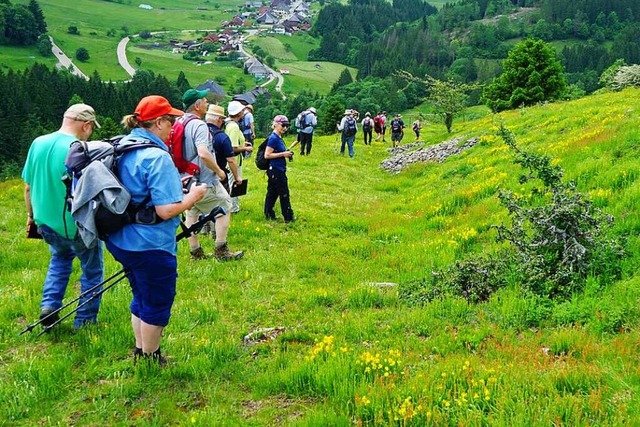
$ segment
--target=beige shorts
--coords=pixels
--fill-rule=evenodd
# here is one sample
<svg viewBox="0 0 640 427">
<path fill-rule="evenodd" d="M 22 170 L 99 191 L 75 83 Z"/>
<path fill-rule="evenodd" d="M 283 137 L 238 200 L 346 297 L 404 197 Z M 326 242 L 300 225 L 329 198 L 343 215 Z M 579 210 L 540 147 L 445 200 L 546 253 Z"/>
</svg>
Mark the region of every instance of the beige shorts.
<svg viewBox="0 0 640 427">
<path fill-rule="evenodd" d="M 209 214 L 215 207 L 219 206 L 225 209 L 228 214 L 231 208 L 231 199 L 228 193 L 220 182 L 218 181 L 214 186 L 208 187 L 204 197 L 194 205 L 192 209 L 187 212 L 187 216 L 192 217 L 197 217 L 201 214 Z"/>
</svg>

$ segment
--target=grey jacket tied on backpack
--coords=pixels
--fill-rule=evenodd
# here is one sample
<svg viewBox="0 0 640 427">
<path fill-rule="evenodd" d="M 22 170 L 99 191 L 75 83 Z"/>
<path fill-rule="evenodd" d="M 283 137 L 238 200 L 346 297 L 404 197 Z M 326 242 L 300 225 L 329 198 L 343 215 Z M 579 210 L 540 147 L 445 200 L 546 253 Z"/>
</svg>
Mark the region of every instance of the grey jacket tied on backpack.
<svg viewBox="0 0 640 427">
<path fill-rule="evenodd" d="M 75 220 L 80 237 L 88 248 L 94 247 L 98 241 L 98 233 L 95 221 L 95 213 L 101 205 L 112 213 L 121 214 L 125 212 L 131 198 L 129 191 L 122 185 L 107 166 L 99 161 L 93 161 L 84 170 L 76 185 L 71 207 L 71 213 Z"/>
</svg>

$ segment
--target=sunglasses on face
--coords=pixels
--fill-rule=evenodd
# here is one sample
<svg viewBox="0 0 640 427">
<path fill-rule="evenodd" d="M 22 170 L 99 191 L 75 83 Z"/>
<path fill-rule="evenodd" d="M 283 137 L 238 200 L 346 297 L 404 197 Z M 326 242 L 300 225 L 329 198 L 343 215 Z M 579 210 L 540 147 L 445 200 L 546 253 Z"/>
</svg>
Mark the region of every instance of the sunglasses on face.
<svg viewBox="0 0 640 427">
<path fill-rule="evenodd" d="M 176 117 L 174 116 L 164 116 L 163 119 L 167 120 L 172 126 L 175 123 L 176 119 Z"/>
</svg>

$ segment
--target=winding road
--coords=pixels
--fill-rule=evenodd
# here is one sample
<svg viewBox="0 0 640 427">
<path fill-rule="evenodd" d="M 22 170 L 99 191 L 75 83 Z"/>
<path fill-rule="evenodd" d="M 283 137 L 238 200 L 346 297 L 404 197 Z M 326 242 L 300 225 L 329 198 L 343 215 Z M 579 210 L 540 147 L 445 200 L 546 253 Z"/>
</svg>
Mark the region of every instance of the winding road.
<svg viewBox="0 0 640 427">
<path fill-rule="evenodd" d="M 59 65 L 71 70 L 71 73 L 87 80 L 90 78 L 80 70 L 71 60 L 55 43 L 50 35 L 52 46 L 52 52 L 57 58 Z M 136 71 L 129 62 L 126 53 L 126 49 L 131 37 L 124 37 L 118 44 L 117 49 L 117 58 L 119 64 L 130 77 L 133 77 Z M 260 86 L 264 87 L 271 83 L 274 79 L 278 80 L 274 89 L 281 93 L 284 99 L 287 99 L 282 91 L 284 80 L 282 74 L 269 67 L 265 64 L 263 64 L 270 72 L 269 78 Z M 248 53 L 244 49 L 241 42 L 239 45 L 239 51 L 247 57 L 253 57 Z M 215 30 L 184 30 L 181 32 L 210 31 Z M 255 35 L 258 30 L 252 30 L 248 35 Z M 168 31 L 151 32 L 151 34 L 167 33 Z M 137 35 L 131 36 L 136 37 Z"/>
<path fill-rule="evenodd" d="M 58 61 L 57 65 L 69 69 L 71 73 L 77 76 L 84 78 L 85 80 L 89 80 L 89 77 L 82 72 L 71 60 L 55 43 L 51 36 L 49 36 L 52 46 L 52 52 Z"/>
</svg>

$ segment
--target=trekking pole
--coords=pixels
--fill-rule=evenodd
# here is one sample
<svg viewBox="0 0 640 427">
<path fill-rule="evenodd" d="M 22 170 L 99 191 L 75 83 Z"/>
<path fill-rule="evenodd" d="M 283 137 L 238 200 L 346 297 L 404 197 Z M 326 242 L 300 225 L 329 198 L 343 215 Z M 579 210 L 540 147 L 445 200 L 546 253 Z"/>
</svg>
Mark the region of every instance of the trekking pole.
<svg viewBox="0 0 640 427">
<path fill-rule="evenodd" d="M 72 300 L 65 304 L 59 308 L 53 311 L 43 318 L 25 327 L 24 331 L 21 331 L 19 335 L 21 335 L 27 332 L 31 332 L 36 326 L 45 322 L 50 318 L 60 313 L 59 312 L 93 292 L 98 288 L 106 284 L 110 281 L 116 278 L 116 277 L 125 273 L 124 268 L 108 278 L 90 288 L 82 293 Z M 95 298 L 95 296 L 91 296 L 85 303 Z M 124 276 L 120 278 L 119 277 L 118 281 L 122 279 Z"/>
<path fill-rule="evenodd" d="M 92 287 L 58 309 L 52 312 L 45 317 L 27 326 L 19 335 L 32 331 L 37 326 L 77 301 L 88 295 L 96 289 L 114 279 L 118 279 L 93 294 L 87 300 L 77 306 L 71 311 L 48 326 L 44 326 L 43 329 L 37 336 L 39 336 L 47 332 L 55 326 L 76 312 L 82 307 L 104 293 L 126 277 L 128 270 L 122 269 L 102 282 Z M 216 207 L 208 215 L 201 215 L 198 221 L 187 228 L 181 221 L 181 226 L 183 230 L 176 238 L 177 242 L 196 233 L 201 230 L 204 225 L 209 221 L 214 221 L 221 216 L 226 215 L 226 210 L 221 207 Z"/>
<path fill-rule="evenodd" d="M 212 221 L 215 223 L 216 219 L 227 214 L 226 210 L 220 206 L 216 206 L 210 213 L 206 215 L 200 215 L 199 220 L 187 228 L 182 221 L 180 224 L 182 232 L 176 236 L 176 241 L 180 241 L 184 238 L 187 238 L 194 234 L 197 234 L 204 226 L 208 221 Z"/>
<path fill-rule="evenodd" d="M 125 273 L 125 274 L 120 277 L 91 296 L 86 300 L 71 311 L 66 314 L 58 319 L 50 325 L 44 326 L 41 332 L 36 336 L 38 337 L 46 333 L 51 329 L 76 312 L 82 307 L 92 301 L 99 296 L 103 294 L 108 290 L 127 277 L 126 270 L 122 269 L 119 273 Z"/>
</svg>

